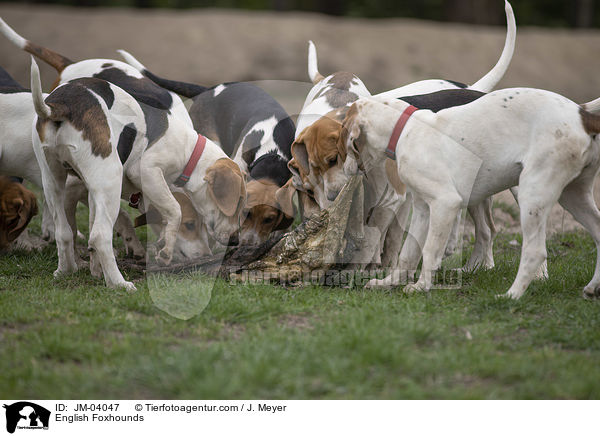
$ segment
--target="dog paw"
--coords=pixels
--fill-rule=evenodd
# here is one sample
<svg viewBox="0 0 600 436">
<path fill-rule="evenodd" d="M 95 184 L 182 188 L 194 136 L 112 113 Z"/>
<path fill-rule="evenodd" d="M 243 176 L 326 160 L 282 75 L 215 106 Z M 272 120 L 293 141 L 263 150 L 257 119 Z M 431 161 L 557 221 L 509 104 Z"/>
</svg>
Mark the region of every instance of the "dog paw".
<svg viewBox="0 0 600 436">
<path fill-rule="evenodd" d="M 411 283 L 413 284 L 408 284 L 403 288 L 403 292 L 407 294 L 410 294 L 420 292 L 425 292 L 427 291 L 424 287 L 417 283 Z"/>
<path fill-rule="evenodd" d="M 134 292 L 137 290 L 135 285 L 131 282 L 127 281 L 123 281 L 125 282 L 120 283 L 118 287 L 123 288 L 127 291 L 130 292 Z"/>
<path fill-rule="evenodd" d="M 512 290 L 510 290 L 503 294 L 497 294 L 496 297 L 498 299 L 506 299 L 519 300 L 523 293 L 519 293 Z"/>
<path fill-rule="evenodd" d="M 159 264 L 163 266 L 167 266 L 171 263 L 172 259 L 172 253 L 169 252 L 164 248 L 157 253 L 156 260 Z"/>
<path fill-rule="evenodd" d="M 583 293 L 582 295 L 584 299 L 593 299 L 600 298 L 600 286 L 587 286 L 583 289 Z"/>
</svg>

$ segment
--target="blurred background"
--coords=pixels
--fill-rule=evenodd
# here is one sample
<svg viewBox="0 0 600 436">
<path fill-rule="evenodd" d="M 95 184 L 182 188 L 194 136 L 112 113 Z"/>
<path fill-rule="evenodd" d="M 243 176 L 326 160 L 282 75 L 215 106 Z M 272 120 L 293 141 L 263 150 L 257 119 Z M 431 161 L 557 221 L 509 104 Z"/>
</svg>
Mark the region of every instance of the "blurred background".
<svg viewBox="0 0 600 436">
<path fill-rule="evenodd" d="M 469 84 L 476 81 L 492 68 L 500 56 L 506 35 L 505 0 L 319 0 L 59 0 L 46 2 L 0 2 L 0 16 L 21 35 L 75 60 L 90 58 L 119 58 L 115 50 L 124 47 L 156 74 L 169 78 L 210 86 L 229 81 L 258 81 L 279 99 L 291 115 L 299 111 L 310 86 L 307 73 L 307 40 L 314 40 L 318 51 L 319 70 L 325 75 L 342 70 L 356 73 L 374 94 L 418 80 L 436 78 L 450 79 Z M 517 38 L 514 56 L 500 87 L 527 86 L 553 90 L 581 103 L 600 97 L 600 0 L 512 0 L 517 23 Z M 29 56 L 0 36 L 0 65 L 25 86 L 29 84 Z M 50 67 L 42 66 L 43 84 L 49 90 L 57 75 Z"/>
<path fill-rule="evenodd" d="M 76 6 L 101 6 L 151 8 L 201 8 L 206 7 L 254 10 L 294 11 L 317 12 L 335 16 L 365 17 L 371 18 L 408 17 L 429 20 L 495 25 L 504 24 L 503 3 L 496 0 L 421 0 L 415 1 L 379 0 L 200 0 L 52 0 L 33 1 L 29 0 L 24 3 L 49 3 Z M 515 0 L 511 4 L 520 11 L 519 21 L 523 25 L 584 28 L 600 26 L 600 11 L 596 6 L 597 0 Z"/>
</svg>

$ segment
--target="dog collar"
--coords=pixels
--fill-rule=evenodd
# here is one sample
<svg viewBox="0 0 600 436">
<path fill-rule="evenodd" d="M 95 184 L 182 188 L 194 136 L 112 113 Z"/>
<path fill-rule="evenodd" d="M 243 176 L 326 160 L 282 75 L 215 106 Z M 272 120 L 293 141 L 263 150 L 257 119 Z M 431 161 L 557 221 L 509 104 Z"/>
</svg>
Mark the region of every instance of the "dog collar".
<svg viewBox="0 0 600 436">
<path fill-rule="evenodd" d="M 189 181 L 190 177 L 198 162 L 204 150 L 206 144 L 207 138 L 199 134 L 198 133 L 198 138 L 192 154 L 189 159 L 183 171 L 179 176 L 174 182 L 175 186 L 182 187 Z"/>
<path fill-rule="evenodd" d="M 396 160 L 396 154 L 395 152 L 397 143 L 402 132 L 408 120 L 413 113 L 419 109 L 413 105 L 409 105 L 403 112 L 396 123 L 393 130 L 387 147 L 385 151 L 387 157 L 393 160 Z"/>
</svg>

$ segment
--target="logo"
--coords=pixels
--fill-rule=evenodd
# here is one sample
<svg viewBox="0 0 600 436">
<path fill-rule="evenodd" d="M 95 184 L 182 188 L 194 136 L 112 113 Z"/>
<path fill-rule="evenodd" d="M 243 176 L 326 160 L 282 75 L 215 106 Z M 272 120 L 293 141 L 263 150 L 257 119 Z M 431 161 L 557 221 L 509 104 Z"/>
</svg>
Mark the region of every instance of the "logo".
<svg viewBox="0 0 600 436">
<path fill-rule="evenodd" d="M 34 403 L 22 401 L 14 403 L 11 405 L 2 405 L 6 410 L 6 428 L 9 433 L 14 433 L 16 429 L 48 429 L 51 412 L 48 410 Z"/>
</svg>

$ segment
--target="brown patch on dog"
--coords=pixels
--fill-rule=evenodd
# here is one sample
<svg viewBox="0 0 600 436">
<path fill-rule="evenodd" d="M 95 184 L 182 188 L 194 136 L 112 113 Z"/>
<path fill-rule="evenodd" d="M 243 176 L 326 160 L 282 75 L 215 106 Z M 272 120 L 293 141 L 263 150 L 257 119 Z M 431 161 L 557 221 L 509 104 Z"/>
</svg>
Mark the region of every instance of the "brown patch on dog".
<svg viewBox="0 0 600 436">
<path fill-rule="evenodd" d="M 600 133 L 600 115 L 593 114 L 589 112 L 582 107 L 579 112 L 580 114 L 583 126 L 587 134 L 591 135 L 595 135 Z"/>
<path fill-rule="evenodd" d="M 73 63 L 71 60 L 51 50 L 31 42 L 27 41 L 24 50 L 35 56 L 39 58 L 53 67 L 60 73 L 69 65 Z"/>
<path fill-rule="evenodd" d="M 228 158 L 221 158 L 209 167 L 204 178 L 209 184 L 209 194 L 220 210 L 228 217 L 232 217 L 241 211 L 246 199 L 246 188 L 244 178 L 238 165 Z"/>
<path fill-rule="evenodd" d="M 75 80 L 56 89 L 46 98 L 45 102 L 51 109 L 51 114 L 49 119 L 56 122 L 68 120 L 77 130 L 81 131 L 84 139 L 90 141 L 92 152 L 95 156 L 107 157 L 111 154 L 112 148 L 110 141 L 110 130 L 106 116 L 99 102 L 86 86 Z M 99 79 L 89 79 L 88 77 L 87 81 Z"/>
<path fill-rule="evenodd" d="M 178 233 L 179 236 L 186 240 L 191 241 L 197 240 L 201 238 L 201 233 L 203 226 L 202 216 L 197 212 L 188 196 L 184 193 L 176 192 L 172 194 L 178 202 L 181 209 L 181 221 Z"/>
<path fill-rule="evenodd" d="M 330 168 L 338 163 L 338 160 L 345 161 L 346 155 L 346 150 L 345 146 L 341 147 L 339 142 L 342 127 L 341 120 L 346 110 L 335 110 L 325 115 L 303 130 L 291 147 L 291 152 L 293 157 L 298 163 L 302 162 L 301 168 L 308 163 L 315 171 L 317 176 L 324 173 Z M 310 171 L 310 167 L 302 168 L 306 174 Z"/>
<path fill-rule="evenodd" d="M 38 213 L 37 201 L 35 195 L 20 183 L 11 181 L 8 177 L 1 176 L 0 179 L 0 248 L 4 248 L 18 237 L 26 227 L 30 221 L 32 217 Z"/>
<path fill-rule="evenodd" d="M 278 230 L 283 230 L 289 227 L 293 222 L 293 204 L 291 207 L 291 213 L 289 213 L 289 205 L 285 204 L 285 195 L 277 195 L 282 188 L 272 181 L 267 179 L 249 181 L 247 187 L 248 197 L 245 209 L 245 218 L 241 227 L 240 238 L 243 243 L 244 236 L 252 233 L 258 236 L 260 243 L 266 241 L 271 233 Z M 280 200 L 284 200 L 284 204 L 280 204 Z"/>
<path fill-rule="evenodd" d="M 359 154 L 354 158 L 359 159 L 365 142 L 363 134 L 357 123 L 358 109 L 355 103 L 349 107 L 342 123 L 342 130 L 340 136 L 340 142 L 339 147 L 348 150 L 348 139 L 349 135 L 354 136 L 353 144 L 351 148 Z"/>
<path fill-rule="evenodd" d="M 396 162 L 386 158 L 385 163 L 385 170 L 387 177 L 388 181 L 392 186 L 397 194 L 404 195 L 406 191 L 406 185 L 401 181 L 398 173 L 397 166 Z"/>
<path fill-rule="evenodd" d="M 188 196 L 180 192 L 174 192 L 173 195 L 179 204 L 181 211 L 181 221 L 178 232 L 180 236 L 187 240 L 194 240 L 198 239 L 203 223 L 202 216 L 197 212 Z M 135 219 L 134 225 L 136 228 L 148 224 L 163 225 L 162 216 L 154 206 L 150 205 L 147 212 L 142 214 Z"/>
</svg>

